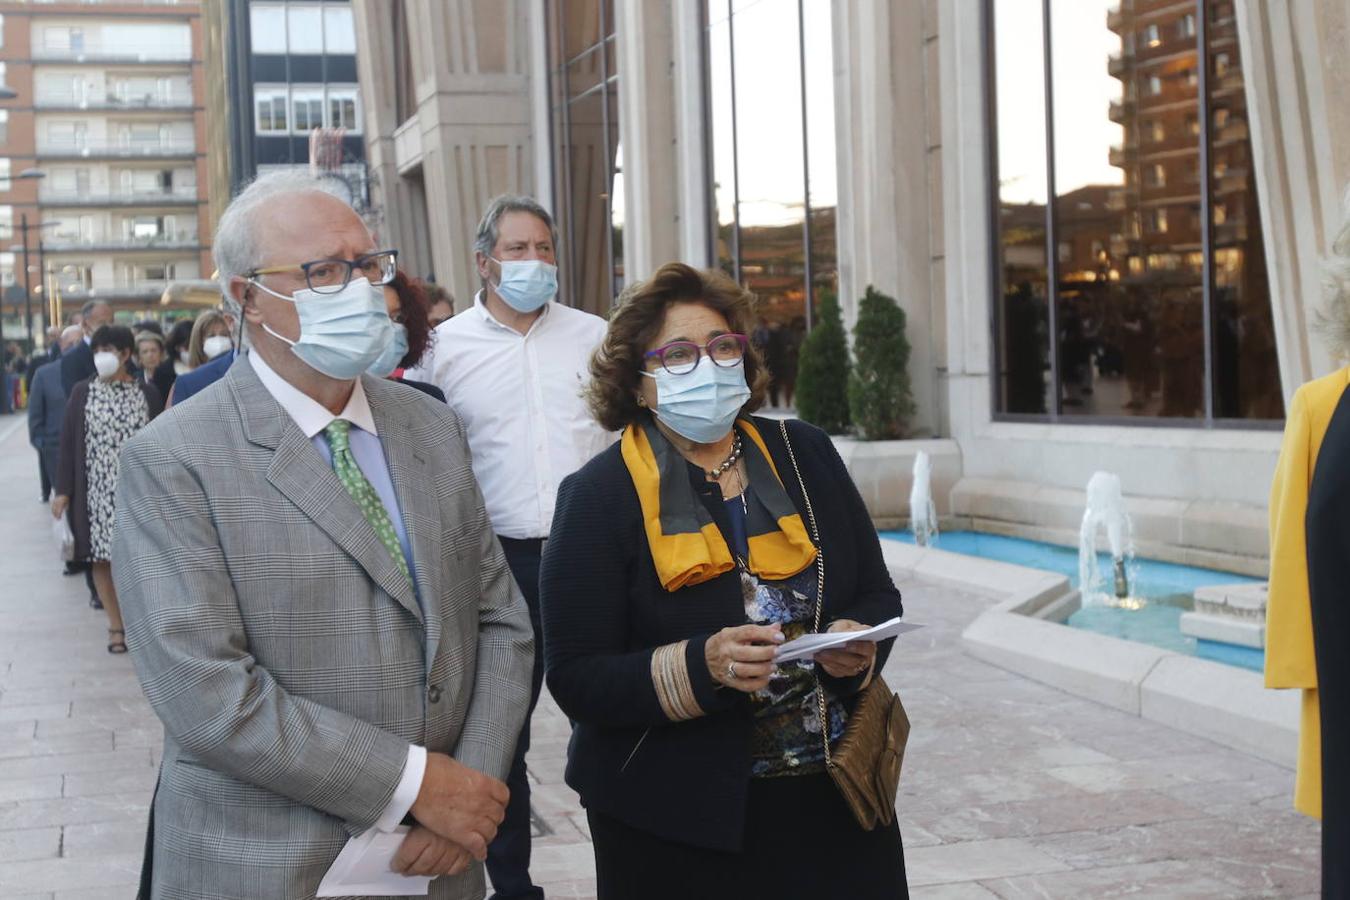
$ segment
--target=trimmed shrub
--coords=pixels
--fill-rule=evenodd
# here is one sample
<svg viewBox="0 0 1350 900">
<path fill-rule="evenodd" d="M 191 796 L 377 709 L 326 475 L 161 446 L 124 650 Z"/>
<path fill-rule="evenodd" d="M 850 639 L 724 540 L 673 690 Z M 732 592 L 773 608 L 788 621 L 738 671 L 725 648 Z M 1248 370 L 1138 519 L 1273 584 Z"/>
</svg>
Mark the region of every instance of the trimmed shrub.
<svg viewBox="0 0 1350 900">
<path fill-rule="evenodd" d="M 845 433 L 850 423 L 848 388 L 850 369 L 849 352 L 838 299 L 833 292 L 824 292 L 821 297 L 816 324 L 805 340 L 800 350 L 796 388 L 796 404 L 799 417 L 831 434 Z"/>
<path fill-rule="evenodd" d="M 848 395 L 851 418 L 860 438 L 867 440 L 899 439 L 905 435 L 908 423 L 915 410 L 908 368 L 911 347 L 906 335 L 906 314 L 896 301 L 869 285 L 860 303 L 854 333 L 854 366 L 849 382 Z"/>
</svg>

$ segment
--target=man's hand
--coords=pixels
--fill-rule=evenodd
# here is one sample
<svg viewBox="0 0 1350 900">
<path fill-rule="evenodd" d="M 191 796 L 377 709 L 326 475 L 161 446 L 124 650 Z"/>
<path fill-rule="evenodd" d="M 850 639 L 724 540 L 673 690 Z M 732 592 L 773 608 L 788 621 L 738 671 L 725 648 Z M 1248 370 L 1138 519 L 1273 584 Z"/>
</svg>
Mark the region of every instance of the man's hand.
<svg viewBox="0 0 1350 900">
<path fill-rule="evenodd" d="M 392 871 L 408 876 L 427 876 L 456 875 L 467 870 L 472 858 L 467 850 L 435 834 L 425 827 L 415 826 L 403 840 L 391 864 Z"/>
<path fill-rule="evenodd" d="M 498 825 L 503 821 L 509 792 L 505 784 L 459 763 L 445 754 L 428 751 L 425 773 L 419 793 L 411 808 L 412 815 L 422 826 L 466 850 L 477 860 L 486 860 L 488 845 L 496 835 Z"/>
</svg>

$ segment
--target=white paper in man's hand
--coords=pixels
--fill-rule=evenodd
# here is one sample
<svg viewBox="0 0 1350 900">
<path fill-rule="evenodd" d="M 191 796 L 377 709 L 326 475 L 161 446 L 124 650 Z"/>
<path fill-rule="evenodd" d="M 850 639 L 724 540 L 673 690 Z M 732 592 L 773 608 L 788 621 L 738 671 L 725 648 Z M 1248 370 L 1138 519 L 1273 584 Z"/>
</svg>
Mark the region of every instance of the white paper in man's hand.
<svg viewBox="0 0 1350 900">
<path fill-rule="evenodd" d="M 922 627 L 917 624 L 902 623 L 899 616 L 880 624 L 864 630 L 814 633 L 807 634 L 778 646 L 774 661 L 779 664 L 812 657 L 823 650 L 839 647 L 851 642 L 860 641 L 879 642 Z"/>
<path fill-rule="evenodd" d="M 433 878 L 424 876 L 405 876 L 391 870 L 391 864 L 403 840 L 410 831 L 409 826 L 400 826 L 391 832 L 383 832 L 373 828 L 349 840 L 323 878 L 317 892 L 316 897 L 343 897 L 357 895 L 396 896 L 426 896 Z"/>
</svg>

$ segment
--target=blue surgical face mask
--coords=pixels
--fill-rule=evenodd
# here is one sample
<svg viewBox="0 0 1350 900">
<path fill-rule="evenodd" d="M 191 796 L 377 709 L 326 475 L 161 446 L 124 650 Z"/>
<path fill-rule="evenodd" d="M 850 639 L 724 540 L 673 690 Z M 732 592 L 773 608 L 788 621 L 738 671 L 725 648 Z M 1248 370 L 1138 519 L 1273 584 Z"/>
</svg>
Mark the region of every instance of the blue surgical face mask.
<svg viewBox="0 0 1350 900">
<path fill-rule="evenodd" d="M 732 366 L 718 366 L 709 359 L 702 357 L 690 373 L 675 375 L 663 368 L 653 372 L 641 372 L 656 380 L 657 403 L 654 413 L 659 420 L 678 434 L 694 442 L 706 444 L 713 443 L 727 435 L 751 392 L 746 383 L 743 359 Z"/>
<path fill-rule="evenodd" d="M 309 289 L 298 291 L 292 296 L 280 294 L 254 281 L 255 285 L 270 295 L 295 303 L 300 323 L 300 337 L 293 341 L 277 333 L 264 322 L 262 326 L 267 333 L 291 346 L 292 352 L 308 365 L 321 373 L 338 380 L 354 380 L 374 363 L 392 342 L 394 329 L 387 312 L 383 291 L 363 277 L 351 279 L 341 291 L 334 293 L 319 293 Z"/>
<path fill-rule="evenodd" d="M 511 308 L 521 313 L 531 313 L 541 308 L 557 294 L 557 267 L 542 260 L 496 260 L 500 267 L 500 279 L 494 290 Z"/>
<path fill-rule="evenodd" d="M 408 343 L 406 327 L 401 323 L 393 323 L 393 337 L 391 342 L 385 350 L 370 366 L 367 371 L 371 374 L 381 378 L 389 377 L 399 366 L 402 360 L 408 354 Z"/>
</svg>

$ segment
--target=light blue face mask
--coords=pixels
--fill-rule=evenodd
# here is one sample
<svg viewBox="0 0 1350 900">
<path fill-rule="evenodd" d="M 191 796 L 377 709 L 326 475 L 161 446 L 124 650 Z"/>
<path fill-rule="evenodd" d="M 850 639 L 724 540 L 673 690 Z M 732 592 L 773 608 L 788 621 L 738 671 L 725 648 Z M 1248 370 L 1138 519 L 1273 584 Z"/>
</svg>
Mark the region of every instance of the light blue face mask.
<svg viewBox="0 0 1350 900">
<path fill-rule="evenodd" d="M 394 326 L 388 315 L 382 289 L 363 277 L 351 279 L 340 292 L 322 294 L 307 288 L 289 296 L 278 293 L 255 281 L 255 285 L 270 295 L 295 303 L 300 323 L 300 339 L 293 341 L 277 333 L 264 323 L 262 327 L 267 333 L 291 346 L 292 352 L 304 362 L 321 373 L 338 380 L 353 380 L 368 369 L 386 350 L 393 340 Z"/>
<path fill-rule="evenodd" d="M 676 375 L 662 368 L 653 373 L 643 370 L 642 374 L 656 379 L 657 403 L 654 413 L 661 422 L 686 439 L 703 444 L 713 443 L 726 436 L 751 392 L 746 383 L 743 359 L 732 366 L 718 366 L 704 356 L 690 373 Z"/>
<path fill-rule="evenodd" d="M 511 308 L 521 313 L 531 313 L 541 308 L 557 294 L 557 267 L 542 260 L 496 260 L 500 267 L 500 279 L 494 290 Z"/>
<path fill-rule="evenodd" d="M 387 377 L 397 370 L 402 360 L 408 354 L 408 343 L 406 327 L 400 323 L 393 323 L 393 337 L 390 344 L 375 362 L 371 364 L 367 371 L 371 374 L 381 378 Z"/>
</svg>

